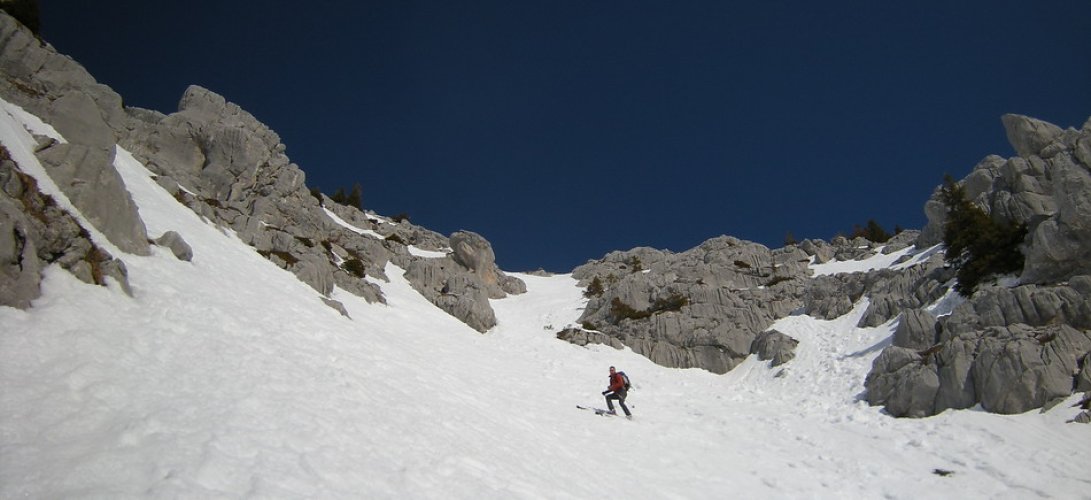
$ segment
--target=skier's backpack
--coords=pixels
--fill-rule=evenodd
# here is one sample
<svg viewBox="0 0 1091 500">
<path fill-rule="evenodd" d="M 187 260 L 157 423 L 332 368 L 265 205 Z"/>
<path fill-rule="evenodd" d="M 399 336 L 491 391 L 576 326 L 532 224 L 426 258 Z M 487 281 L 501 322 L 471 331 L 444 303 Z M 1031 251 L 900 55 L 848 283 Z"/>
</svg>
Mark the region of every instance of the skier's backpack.
<svg viewBox="0 0 1091 500">
<path fill-rule="evenodd" d="M 624 381 L 624 387 L 626 391 L 630 390 L 631 389 L 631 385 L 630 381 L 628 377 L 623 371 L 616 372 L 621 376 Z"/>
</svg>

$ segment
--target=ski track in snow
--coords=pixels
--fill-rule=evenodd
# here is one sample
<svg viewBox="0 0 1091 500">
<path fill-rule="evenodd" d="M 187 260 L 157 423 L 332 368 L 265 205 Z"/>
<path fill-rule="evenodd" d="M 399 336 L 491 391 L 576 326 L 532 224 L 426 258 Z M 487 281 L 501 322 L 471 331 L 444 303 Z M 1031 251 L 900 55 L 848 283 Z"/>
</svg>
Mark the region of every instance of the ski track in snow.
<svg viewBox="0 0 1091 500">
<path fill-rule="evenodd" d="M 180 262 L 162 247 L 146 257 L 123 254 L 135 297 L 127 298 L 118 286 L 90 287 L 55 266 L 45 270 L 42 295 L 28 312 L 0 306 L 0 497 L 419 498 L 708 498 L 740 497 L 823 498 L 1091 498 L 1089 427 L 1063 423 L 1075 414 L 1070 401 L 1049 412 L 1007 416 L 965 410 L 917 420 L 891 418 L 860 400 L 871 361 L 889 341 L 894 324 L 867 329 L 854 327 L 866 304 L 831 322 L 797 315 L 781 319 L 773 327 L 801 341 L 794 360 L 776 369 L 751 357 L 726 375 L 661 367 L 629 351 L 600 346 L 579 347 L 555 339 L 555 332 L 576 321 L 585 302 L 572 277 L 517 275 L 528 283 L 528 293 L 492 302 L 500 324 L 483 336 L 428 303 L 408 285 L 397 266 L 388 266 L 382 287 L 389 304 L 371 304 L 338 289 L 333 297 L 346 305 L 351 321 L 323 304 L 316 292 L 239 241 L 174 201 L 127 152 L 119 148 L 116 163 L 153 239 L 168 230 L 178 231 L 194 249 L 193 262 Z M 600 406 L 610 364 L 627 372 L 636 384 L 628 400 L 636 419 L 605 418 L 573 408 L 577 404 Z M 1 119 L 0 139 L 10 149 L 30 136 L 19 129 L 29 118 L 10 111 Z M 932 469 L 954 471 L 941 478 Z"/>
</svg>

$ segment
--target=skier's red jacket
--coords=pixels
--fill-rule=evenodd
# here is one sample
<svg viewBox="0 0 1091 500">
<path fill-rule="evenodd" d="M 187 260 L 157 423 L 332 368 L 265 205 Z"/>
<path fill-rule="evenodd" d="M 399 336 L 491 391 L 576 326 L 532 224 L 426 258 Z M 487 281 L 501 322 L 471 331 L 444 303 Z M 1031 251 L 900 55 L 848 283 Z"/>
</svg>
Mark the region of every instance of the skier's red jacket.
<svg viewBox="0 0 1091 500">
<path fill-rule="evenodd" d="M 615 373 L 609 376 L 609 385 L 608 390 L 614 392 L 619 392 L 623 390 L 625 385 L 623 376 L 619 373 Z"/>
</svg>

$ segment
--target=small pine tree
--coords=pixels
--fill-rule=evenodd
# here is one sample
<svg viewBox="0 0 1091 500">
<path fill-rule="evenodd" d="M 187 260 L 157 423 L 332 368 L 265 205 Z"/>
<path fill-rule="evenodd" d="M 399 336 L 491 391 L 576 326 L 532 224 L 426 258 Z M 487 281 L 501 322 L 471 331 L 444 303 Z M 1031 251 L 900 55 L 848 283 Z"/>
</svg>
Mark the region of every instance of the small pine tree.
<svg viewBox="0 0 1091 500">
<path fill-rule="evenodd" d="M 790 246 L 798 244 L 798 242 L 794 235 L 791 231 L 787 231 L 785 235 L 784 242 L 784 246 Z"/>
<path fill-rule="evenodd" d="M 309 188 L 309 194 L 317 200 L 321 206 L 323 202 L 322 194 L 319 188 Z"/>
<path fill-rule="evenodd" d="M 330 196 L 330 199 L 335 202 L 342 205 L 346 204 L 348 198 L 343 188 L 338 188 L 332 196 Z"/>
<path fill-rule="evenodd" d="M 873 219 L 869 219 L 865 228 L 865 237 L 871 241 L 878 243 L 883 243 L 888 241 L 892 236 Z"/>
<path fill-rule="evenodd" d="M 858 225 L 854 225 L 853 232 L 850 234 L 852 238 L 862 237 L 870 241 L 877 243 L 885 243 L 893 236 L 888 233 L 873 219 L 869 219 L 866 225 L 862 227 Z"/>
<path fill-rule="evenodd" d="M 1021 271 L 1025 259 L 1019 248 L 1027 233 L 1025 224 L 997 223 L 983 210 L 968 199 L 963 186 L 959 185 L 948 175 L 940 192 L 940 197 L 947 210 L 947 218 L 944 228 L 945 260 L 957 267 L 958 284 L 955 289 L 964 296 L 971 295 L 978 284 L 988 276 Z"/>
<path fill-rule="evenodd" d="M 366 267 L 362 261 L 356 258 L 351 258 L 343 263 L 343 268 L 352 275 L 358 278 L 363 278 L 366 273 Z"/>
<path fill-rule="evenodd" d="M 355 183 L 349 195 L 347 196 L 344 204 L 361 210 L 363 209 L 362 200 L 362 187 L 360 183 Z"/>
<path fill-rule="evenodd" d="M 601 296 L 605 290 L 602 282 L 600 278 L 596 276 L 589 285 L 586 291 L 584 292 L 584 296 L 590 298 L 590 297 Z"/>
</svg>

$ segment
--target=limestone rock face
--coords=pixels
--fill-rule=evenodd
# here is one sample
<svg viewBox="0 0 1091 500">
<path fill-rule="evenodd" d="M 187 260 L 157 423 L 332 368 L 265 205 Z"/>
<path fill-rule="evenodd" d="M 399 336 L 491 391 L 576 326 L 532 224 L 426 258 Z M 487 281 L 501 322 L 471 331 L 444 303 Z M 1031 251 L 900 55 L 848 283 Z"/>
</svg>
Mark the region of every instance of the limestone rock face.
<svg viewBox="0 0 1091 500">
<path fill-rule="evenodd" d="M 40 192 L 34 179 L 19 171 L 15 162 L 10 158 L 6 149 L 0 148 L 0 304 L 25 309 L 40 295 L 41 272 L 47 266 L 54 263 L 69 271 L 79 279 L 90 284 L 107 285 L 106 277 L 115 280 L 125 292 L 131 295 L 126 268 L 122 262 L 94 244 L 76 219 L 58 206 L 52 198 Z"/>
<path fill-rule="evenodd" d="M 1020 115 L 1006 115 L 1002 118 L 1009 140 L 1019 156 L 1007 159 L 991 155 L 982 160 L 966 178 L 961 181 L 969 198 L 998 221 L 1027 224 L 1028 237 L 1023 250 L 1026 257 L 1021 278 L 1023 282 L 1044 284 L 1061 282 L 1073 276 L 1091 273 L 1091 127 L 1087 123 L 1079 130 L 1063 130 L 1052 124 Z M 924 208 L 929 221 L 916 243 L 919 248 L 941 242 L 946 215 L 937 189 Z"/>
<path fill-rule="evenodd" d="M 479 234 L 467 231 L 460 231 L 450 235 L 450 245 L 453 250 L 453 257 L 454 261 L 473 272 L 484 285 L 489 297 L 493 299 L 500 299 L 505 297 L 509 294 L 520 294 L 526 291 L 525 284 L 520 280 L 505 275 L 495 264 L 495 255 L 490 243 Z"/>
<path fill-rule="evenodd" d="M 695 248 L 679 254 L 647 248 L 638 248 L 625 252 L 614 252 L 577 268 L 573 274 L 584 287 L 596 280 L 604 286 L 602 294 L 591 298 L 579 323 L 597 329 L 594 334 L 564 336 L 569 339 L 606 343 L 603 339 L 612 339 L 662 365 L 682 368 L 697 367 L 720 373 L 729 371 L 750 354 L 755 337 L 773 322 L 801 306 L 805 279 L 811 256 L 795 247 L 773 251 L 759 244 L 724 236 L 709 240 Z"/>
<path fill-rule="evenodd" d="M 1005 115 L 1002 120 L 1009 140 L 1019 156 L 1007 159 L 996 156 L 985 157 L 961 183 L 970 199 L 998 221 L 1025 224 L 1030 231 L 1022 247 L 1026 262 L 1015 286 L 990 285 L 978 288 L 974 295 L 934 322 L 921 312 L 904 312 L 888 357 L 885 350 L 870 374 L 867 399 L 873 404 L 885 404 L 891 413 L 925 417 L 948 409 L 966 408 L 979 404 L 987 410 L 1002 413 L 1018 413 L 1043 406 L 1067 396 L 1080 387 L 1091 387 L 1087 382 L 1087 361 L 1091 348 L 1091 242 L 1091 120 L 1079 130 L 1065 130 L 1042 121 L 1018 115 Z M 940 241 L 947 213 L 935 194 L 925 207 L 929 222 L 917 242 L 918 246 Z M 895 357 L 905 357 L 907 347 L 920 355 L 920 364 L 936 372 L 938 385 L 920 370 L 907 371 L 888 362 Z M 934 392 L 935 396 L 930 405 L 922 395 Z M 937 344 L 927 346 L 929 337 Z"/>
<path fill-rule="evenodd" d="M 867 400 L 872 404 L 884 404 L 892 414 L 911 416 L 929 416 L 951 408 L 959 409 L 981 404 L 986 410 L 1001 413 L 1020 413 L 1068 396 L 1081 384 L 1082 362 L 1091 352 L 1091 303 L 1086 295 L 1065 284 L 1047 287 L 1024 285 L 1015 288 L 991 287 L 980 290 L 933 326 L 925 312 L 905 312 L 895 336 L 894 346 L 887 348 L 876 362 L 869 377 Z M 902 359 L 909 350 L 916 354 L 920 364 L 936 374 L 937 380 L 921 376 L 923 368 L 907 372 L 887 359 Z M 913 340 L 920 331 L 926 336 L 935 327 L 937 345 L 924 347 L 925 342 Z M 924 393 L 935 394 L 928 405 L 919 396 Z M 901 405 L 891 409 L 891 400 Z"/>
<path fill-rule="evenodd" d="M 893 342 L 894 346 L 917 350 L 926 350 L 937 342 L 938 331 L 936 319 L 929 313 L 921 309 L 907 309 L 902 312 L 902 317 L 894 333 Z"/>
<path fill-rule="evenodd" d="M 1014 414 L 1041 407 L 1048 403 L 1071 395 L 1074 387 L 1074 374 L 1078 373 L 1078 360 L 1091 352 L 1091 334 L 1063 324 L 1036 328 L 1020 324 L 1005 328 L 997 327 L 987 329 L 982 335 L 977 356 L 972 367 L 975 388 L 984 409 L 997 413 Z"/>
<path fill-rule="evenodd" d="M 1058 136 L 1062 134 L 1063 130 L 1055 125 L 1033 118 L 1016 114 L 1004 114 L 1001 119 L 1009 141 L 1019 156 L 1028 157 L 1037 155 L 1054 141 Z"/>
<path fill-rule="evenodd" d="M 940 386 L 938 377 L 934 365 L 927 364 L 922 356 L 914 350 L 901 347 L 890 347 L 883 350 L 873 363 L 873 367 L 865 381 L 869 402 L 874 405 L 883 405 L 889 414 L 899 417 L 923 417 L 933 414 L 934 401 Z"/>
<path fill-rule="evenodd" d="M 50 176 L 85 217 L 113 243 L 120 249 L 126 252 L 141 255 L 149 254 L 146 229 L 131 198 L 113 164 L 114 148 L 102 149 L 74 143 L 54 143 L 38 152 L 38 158 L 49 172 Z"/>
<path fill-rule="evenodd" d="M 0 13 L 0 69 L 4 75 L 0 80 L 0 95 L 50 124 L 64 137 L 67 143 L 50 142 L 38 150 L 40 159 L 63 192 L 100 232 L 122 251 L 140 255 L 149 255 L 146 230 L 120 178 L 113 167 L 114 147 L 120 130 L 124 129 L 127 120 L 120 96 L 107 87 L 98 83 L 78 64 L 70 58 L 56 53 L 51 46 L 40 41 L 25 28 L 6 14 Z"/>
<path fill-rule="evenodd" d="M 35 37 L 7 15 L 0 12 L 0 95 L 54 127 L 68 142 L 44 141 L 37 155 L 59 186 L 91 223 L 123 252 L 149 254 L 148 237 L 140 217 L 112 163 L 117 145 L 125 148 L 154 173 L 159 184 L 199 215 L 234 232 L 273 264 L 293 273 L 323 297 L 323 302 L 344 314 L 344 306 L 328 298 L 335 285 L 372 302 L 383 302 L 382 291 L 369 279 L 387 280 L 387 265 L 394 264 L 406 270 L 431 258 L 415 255 L 408 247 L 440 252 L 451 245 L 446 237 L 406 222 L 398 223 L 364 214 L 358 208 L 341 206 L 306 189 L 304 171 L 290 162 L 278 135 L 249 113 L 212 91 L 195 85 L 185 89 L 176 112 L 168 114 L 123 106 L 120 96 L 94 80 L 83 67 Z M 42 244 L 69 261 L 63 265 L 82 279 L 100 282 L 102 273 L 114 273 L 124 282 L 123 265 L 110 259 L 69 257 L 86 253 L 58 250 L 56 238 L 30 237 L 13 210 L 5 215 L 0 254 L 8 262 L 23 260 L 18 272 L 9 267 L 3 293 L 22 306 L 37 294 L 39 262 L 25 256 L 41 252 Z M 483 332 L 496 323 L 488 299 L 525 291 L 524 283 L 497 270 L 489 243 L 477 235 L 471 248 L 480 252 L 481 260 L 466 259 L 467 266 L 453 265 L 442 282 L 463 283 L 466 292 L 457 302 L 442 294 L 426 295 L 440 306 Z M 155 242 L 170 248 L 179 259 L 190 260 L 193 253 L 180 234 L 168 231 Z M 79 242 L 78 230 L 62 236 Z M 58 222 L 49 232 L 67 226 Z M 420 282 L 413 285 L 422 289 L 429 284 Z M 414 279 L 425 274 L 409 273 Z"/>
<path fill-rule="evenodd" d="M 481 332 L 485 332 L 496 325 L 495 314 L 488 302 L 489 295 L 485 285 L 472 274 L 458 270 L 463 266 L 451 257 L 440 259 L 420 259 L 412 261 L 407 267 L 405 276 L 416 290 L 442 309 L 452 315 L 461 319 L 469 326 Z"/>
</svg>

